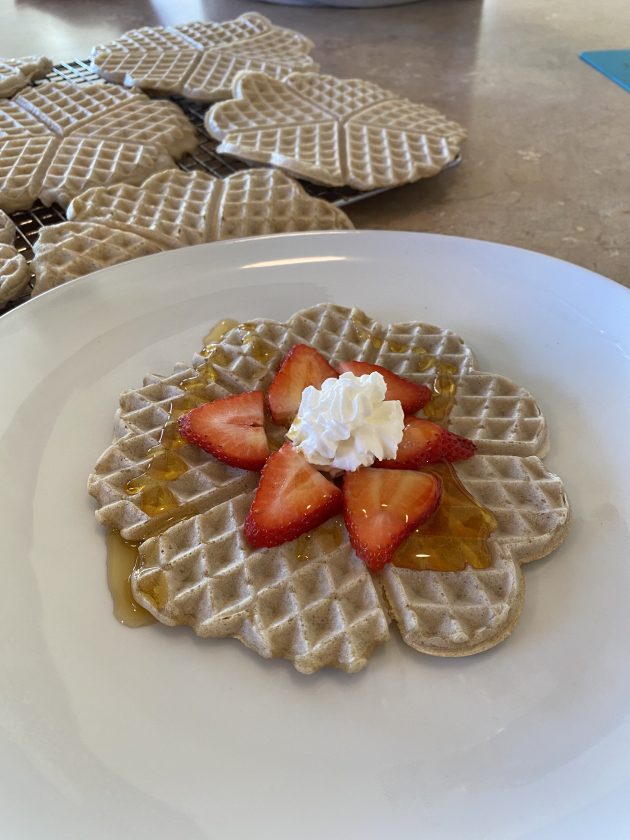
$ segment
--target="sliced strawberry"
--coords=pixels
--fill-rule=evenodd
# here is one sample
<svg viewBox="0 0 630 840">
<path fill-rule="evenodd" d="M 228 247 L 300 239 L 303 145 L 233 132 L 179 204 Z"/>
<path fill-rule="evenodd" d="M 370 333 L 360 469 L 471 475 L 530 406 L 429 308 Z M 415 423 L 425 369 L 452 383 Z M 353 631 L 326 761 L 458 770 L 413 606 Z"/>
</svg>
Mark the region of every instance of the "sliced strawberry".
<svg viewBox="0 0 630 840">
<path fill-rule="evenodd" d="M 342 491 L 318 471 L 289 443 L 285 444 L 269 457 L 263 469 L 258 487 L 244 526 L 245 535 L 251 547 L 272 547 L 293 539 L 322 523 L 342 509 Z"/>
<path fill-rule="evenodd" d="M 428 464 L 443 461 L 451 462 L 470 458 L 476 453 L 476 447 L 474 442 L 466 438 L 455 434 L 428 420 L 415 417 L 406 417 L 402 439 L 397 449 L 396 458 L 380 461 L 376 466 L 392 469 L 416 469 Z"/>
<path fill-rule="evenodd" d="M 378 372 L 384 377 L 386 385 L 386 400 L 399 400 L 405 414 L 414 414 L 432 398 L 432 390 L 426 386 L 414 383 L 380 366 L 357 361 L 340 362 L 339 367 L 340 372 L 351 372 L 357 376 Z"/>
<path fill-rule="evenodd" d="M 258 470 L 262 468 L 270 452 L 264 428 L 264 394 L 258 391 L 252 391 L 216 400 L 202 405 L 179 418 L 178 424 L 181 435 L 189 442 L 199 446 L 219 460 L 232 466 L 252 470 Z"/>
<path fill-rule="evenodd" d="M 304 388 L 310 385 L 320 388 L 325 379 L 338 376 L 337 371 L 322 357 L 318 351 L 307 345 L 301 344 L 293 347 L 285 357 L 269 388 L 267 396 L 270 409 L 274 422 L 280 425 L 290 425 L 298 410 Z"/>
<path fill-rule="evenodd" d="M 409 471 L 395 473 L 371 468 L 361 468 L 343 476 L 343 492 L 344 518 L 351 542 L 358 556 L 362 558 L 371 570 L 377 571 L 390 561 L 395 550 L 414 529 L 431 516 L 439 504 L 442 492 L 442 482 L 438 475 Z"/>
</svg>

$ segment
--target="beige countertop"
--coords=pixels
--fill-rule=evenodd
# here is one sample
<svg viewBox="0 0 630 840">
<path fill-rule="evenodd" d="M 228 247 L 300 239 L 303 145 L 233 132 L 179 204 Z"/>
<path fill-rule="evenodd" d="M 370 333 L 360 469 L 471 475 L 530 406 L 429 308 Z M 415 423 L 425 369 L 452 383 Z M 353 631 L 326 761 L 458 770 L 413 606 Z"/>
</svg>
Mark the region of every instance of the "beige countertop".
<svg viewBox="0 0 630 840">
<path fill-rule="evenodd" d="M 369 79 L 417 101 L 433 105 L 469 129 L 461 165 L 434 178 L 370 198 L 348 209 L 356 227 L 437 232 L 495 241 L 532 249 L 582 265 L 630 287 L 630 95 L 580 60 L 577 55 L 584 50 L 630 48 L 630 6 L 626 0 L 456 0 L 428 0 L 405 6 L 366 10 L 282 6 L 244 0 L 21 0 L 0 7 L 0 55 L 13 56 L 41 51 L 56 61 L 88 56 L 90 47 L 136 26 L 178 23 L 203 18 L 225 20 L 249 10 L 258 10 L 279 24 L 299 29 L 317 44 L 314 54 L 325 73 Z"/>
</svg>

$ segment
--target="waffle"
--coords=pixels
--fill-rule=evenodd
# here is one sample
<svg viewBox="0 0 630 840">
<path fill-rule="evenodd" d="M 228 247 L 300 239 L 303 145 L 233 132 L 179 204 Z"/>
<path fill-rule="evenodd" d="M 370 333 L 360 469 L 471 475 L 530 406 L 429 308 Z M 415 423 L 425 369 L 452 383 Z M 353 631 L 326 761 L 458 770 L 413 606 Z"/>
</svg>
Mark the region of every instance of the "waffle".
<svg viewBox="0 0 630 840">
<path fill-rule="evenodd" d="M 0 97 L 10 97 L 34 80 L 42 78 L 49 73 L 53 65 L 49 58 L 38 56 L 28 56 L 19 59 L 5 58 L 0 59 Z"/>
<path fill-rule="evenodd" d="M 190 245 L 222 239 L 301 230 L 348 229 L 353 227 L 343 211 L 323 201 L 308 196 L 301 186 L 280 172 L 263 169 L 237 173 L 221 180 L 200 172 L 186 173 L 175 168 L 152 176 L 140 187 L 121 185 L 105 189 L 92 189 L 77 198 L 68 206 L 67 217 L 73 220 L 102 220 L 136 231 L 165 244 Z"/>
<path fill-rule="evenodd" d="M 199 53 L 193 49 L 159 49 L 147 51 L 142 47 L 131 45 L 126 49 L 109 49 L 98 52 L 92 57 L 91 64 L 92 68 L 107 80 L 131 87 L 137 87 L 169 95 L 181 93 L 185 80 L 189 76 L 199 59 Z"/>
<path fill-rule="evenodd" d="M 65 82 L 52 81 L 45 84 L 30 88 L 12 100 L 23 109 L 30 113 L 57 135 L 63 136 L 101 115 L 115 110 L 123 104 L 133 101 L 145 100 L 144 96 L 138 92 L 101 84 L 86 84 L 76 85 Z"/>
<path fill-rule="evenodd" d="M 384 326 L 358 311 L 323 303 L 295 315 L 285 324 L 261 320 L 237 327 L 193 358 L 193 368 L 178 366 L 170 377 L 148 376 L 140 388 L 123 393 L 115 419 L 115 441 L 100 458 L 87 486 L 97 501 L 97 520 L 141 545 L 131 584 L 136 600 L 163 623 L 189 625 L 201 636 L 233 636 L 264 657 L 286 657 L 304 674 L 330 665 L 352 673 L 365 665 L 373 648 L 388 637 L 388 619 L 396 622 L 406 643 L 418 651 L 444 656 L 469 655 L 497 644 L 513 630 L 524 600 L 521 564 L 546 555 L 560 543 L 568 523 L 568 504 L 560 480 L 546 470 L 539 457 L 547 445 L 545 420 L 531 395 L 502 377 L 476 371 L 471 351 L 453 332 L 419 322 Z M 417 382 L 432 384 L 437 392 L 433 400 L 454 432 L 476 421 L 479 455 L 454 467 L 461 483 L 495 516 L 497 528 L 489 539 L 491 566 L 438 573 L 388 566 L 382 573 L 370 574 L 354 554 L 341 521 L 334 519 L 292 542 L 273 549 L 251 550 L 241 534 L 257 474 L 231 469 L 184 442 L 175 450 L 185 464 L 176 479 L 144 484 L 164 428 L 172 428 L 174 418 L 200 402 L 249 389 L 266 389 L 286 352 L 298 342 L 313 345 L 332 363 L 353 359 L 383 364 Z M 148 515 L 144 493 L 171 492 L 171 506 Z M 129 481 L 146 490 L 129 495 Z"/>
<path fill-rule="evenodd" d="M 345 80 L 313 73 L 293 73 L 281 81 L 261 73 L 240 73 L 234 84 L 234 99 L 215 104 L 206 114 L 205 127 L 209 134 L 221 141 L 217 151 L 251 161 L 270 163 L 300 177 L 331 186 L 350 186 L 360 191 L 397 186 L 436 174 L 457 156 L 466 131 L 432 108 L 413 103 L 375 85 L 361 80 Z"/>
<path fill-rule="evenodd" d="M 35 275 L 34 295 L 86 274 L 139 257 L 165 250 L 155 242 L 132 232 L 93 222 L 65 222 L 60 224 L 43 227 L 33 247 L 33 257 L 31 268 Z"/>
<path fill-rule="evenodd" d="M 101 138 L 120 142 L 130 140 L 148 146 L 159 146 L 175 159 L 193 151 L 199 143 L 196 130 L 180 108 L 172 102 L 135 98 L 113 111 L 99 116 L 72 132 L 84 137 Z"/>
<path fill-rule="evenodd" d="M 54 202 L 65 208 L 72 199 L 90 187 L 120 183 L 137 184 L 143 181 L 152 173 L 167 169 L 175 165 L 172 159 L 160 146 L 147 146 L 139 143 L 115 141 L 92 137 L 83 138 L 72 135 L 62 140 L 46 172 L 39 194 L 40 200 L 49 207 Z"/>
<path fill-rule="evenodd" d="M 24 258 L 12 245 L 0 244 L 0 308 L 19 296 L 28 285 L 30 278 L 29 268 Z"/>
<path fill-rule="evenodd" d="M 29 112 L 23 109 L 12 100 L 0 101 L 0 138 L 30 135 L 50 135 L 51 133 L 48 128 Z"/>
<path fill-rule="evenodd" d="M 280 172 L 267 169 L 254 169 L 233 174 L 221 182 L 222 194 L 217 226 L 216 239 L 223 239 L 299 231 L 324 230 L 347 230 L 354 228 L 346 214 L 340 209 L 323 200 L 310 197 L 298 183 Z"/>
<path fill-rule="evenodd" d="M 0 139 L 0 209 L 10 212 L 30 208 L 35 201 L 41 188 L 47 169 L 53 158 L 59 141 L 50 135 L 37 135 L 35 136 L 11 136 Z"/>
<path fill-rule="evenodd" d="M 89 190 L 75 199 L 68 207 L 67 216 L 73 220 L 100 220 L 142 231 L 146 236 L 162 241 L 167 240 L 177 245 L 192 245 L 211 240 L 210 231 L 216 212 L 216 206 L 218 199 L 217 180 L 203 172 L 184 172 L 178 169 L 170 169 L 150 177 L 139 188 L 124 184 L 113 187 Z"/>
<path fill-rule="evenodd" d="M 318 67 L 308 54 L 313 46 L 311 41 L 298 33 L 274 25 L 259 13 L 247 13 L 234 20 L 221 23 L 195 22 L 171 28 L 147 27 L 131 31 L 110 43 L 94 47 L 90 66 L 106 80 L 132 87 L 138 87 L 172 95 L 177 94 L 209 103 L 231 95 L 231 87 L 236 74 L 245 70 L 258 70 L 280 79 L 295 69 L 316 71 Z"/>
<path fill-rule="evenodd" d="M 9 216 L 8 216 L 0 209 L 0 244 L 12 245 L 15 239 L 16 231 L 16 226 Z"/>
</svg>

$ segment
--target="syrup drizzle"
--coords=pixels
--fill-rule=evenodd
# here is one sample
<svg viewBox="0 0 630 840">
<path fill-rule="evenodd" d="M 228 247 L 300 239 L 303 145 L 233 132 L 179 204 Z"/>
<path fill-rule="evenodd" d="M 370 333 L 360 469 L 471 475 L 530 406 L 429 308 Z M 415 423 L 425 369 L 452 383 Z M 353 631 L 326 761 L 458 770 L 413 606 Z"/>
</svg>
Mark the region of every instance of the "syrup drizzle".
<svg viewBox="0 0 630 840">
<path fill-rule="evenodd" d="M 343 540 L 343 528 L 341 520 L 337 519 L 332 519 L 316 528 L 298 537 L 295 542 L 295 556 L 296 560 L 307 561 L 311 559 L 312 553 L 316 543 L 315 551 L 319 555 L 323 551 L 327 553 L 331 553 L 340 546 Z"/>
<path fill-rule="evenodd" d="M 492 563 L 488 540 L 493 531 L 498 527 L 495 517 L 468 492 L 459 479 L 454 467 L 447 462 L 430 466 L 426 469 L 439 475 L 443 483 L 443 494 L 439 507 L 430 519 L 412 533 L 397 550 L 392 561 L 393 565 L 418 570 L 447 571 L 462 571 L 467 564 L 475 568 L 487 568 Z M 423 409 L 424 416 L 438 423 L 446 424 L 455 401 L 457 386 L 457 366 L 431 354 L 423 347 L 415 346 L 412 351 L 417 357 L 416 370 L 423 373 L 433 369 L 434 375 L 432 386 L 433 396 Z M 408 353 L 408 345 L 388 339 L 387 350 L 392 353 Z M 366 331 L 360 338 L 366 338 L 370 335 Z"/>
<path fill-rule="evenodd" d="M 394 566 L 418 570 L 447 571 L 462 571 L 467 564 L 477 569 L 488 568 L 492 560 L 487 539 L 497 527 L 497 522 L 492 513 L 476 501 L 460 481 L 452 465 L 448 463 L 430 465 L 426 470 L 441 476 L 443 483 L 443 494 L 439 507 L 430 519 L 414 531 L 396 551 L 392 561 Z"/>
<path fill-rule="evenodd" d="M 124 541 L 118 531 L 110 530 L 107 535 L 107 579 L 114 606 L 114 614 L 117 620 L 122 624 L 129 627 L 138 627 L 147 625 L 155 622 L 155 618 L 135 601 L 132 594 L 130 578 L 138 559 L 138 545 Z"/>
<path fill-rule="evenodd" d="M 179 386 L 187 395 L 169 406 L 167 419 L 160 432 L 157 445 L 148 451 L 149 461 L 144 472 L 126 483 L 125 492 L 130 496 L 138 496 L 138 507 L 150 517 L 162 516 L 161 531 L 194 512 L 185 505 L 180 505 L 168 484 L 188 471 L 188 464 L 176 453 L 185 443 L 178 430 L 177 419 L 188 411 L 207 401 L 206 386 L 218 378 L 213 364 L 225 365 L 229 362 L 218 344 L 228 331 L 238 326 L 238 322 L 227 318 L 217 323 L 205 336 L 200 354 L 206 361 L 195 370 L 193 375 L 182 381 Z M 130 575 L 138 563 L 138 545 L 124 541 L 118 532 L 110 531 L 107 538 L 107 557 L 108 583 L 114 606 L 114 614 L 119 621 L 127 626 L 134 627 L 153 622 L 154 618 L 133 600 L 130 583 Z"/>
</svg>

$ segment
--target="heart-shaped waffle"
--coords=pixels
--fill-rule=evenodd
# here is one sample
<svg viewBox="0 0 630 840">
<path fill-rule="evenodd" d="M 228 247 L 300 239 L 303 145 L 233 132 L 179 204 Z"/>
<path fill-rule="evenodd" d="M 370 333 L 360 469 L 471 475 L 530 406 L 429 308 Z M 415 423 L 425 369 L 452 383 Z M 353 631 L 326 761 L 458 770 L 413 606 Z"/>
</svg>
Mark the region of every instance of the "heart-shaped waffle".
<svg viewBox="0 0 630 840">
<path fill-rule="evenodd" d="M 90 64 L 103 78 L 131 87 L 138 87 L 170 94 L 179 94 L 195 100 L 210 102 L 229 97 L 233 80 L 239 72 L 246 70 L 262 71 L 278 79 L 295 70 L 318 70 L 317 66 L 308 54 L 313 46 L 311 41 L 294 31 L 275 26 L 261 14 L 250 12 L 223 23 L 195 22 L 173 27 L 146 27 L 128 32 L 110 43 L 94 47 Z"/>
<path fill-rule="evenodd" d="M 309 196 L 299 184 L 280 172 L 266 169 L 259 169 L 236 173 L 224 179 L 216 179 L 206 173 L 168 169 L 149 177 L 139 188 L 126 183 L 93 188 L 74 199 L 67 208 L 68 222 L 44 227 L 34 247 L 33 270 L 35 274 L 35 294 L 65 281 L 135 257 L 184 246 L 224 239 L 295 231 L 352 229 L 352 224 L 343 211 L 324 201 Z M 69 178 L 67 167 L 59 167 L 59 178 Z M 113 247 L 98 247 L 98 236 L 102 237 Z M 63 204 L 65 197 L 58 187 L 57 197 Z"/>
<path fill-rule="evenodd" d="M 546 470 L 540 458 L 547 445 L 546 425 L 537 404 L 527 392 L 500 376 L 475 371 L 472 353 L 455 333 L 423 323 L 381 325 L 358 310 L 323 304 L 298 312 L 285 324 L 260 319 L 234 328 L 198 353 L 191 368 L 177 366 L 171 377 L 147 377 L 141 388 L 123 393 L 115 421 L 116 440 L 99 459 L 87 487 L 98 503 L 97 520 L 141 547 L 131 583 L 136 600 L 163 623 L 190 625 L 200 636 L 234 636 L 263 656 L 289 658 L 298 670 L 308 673 L 328 665 L 352 672 L 364 667 L 373 648 L 388 637 L 387 621 L 393 618 L 407 644 L 422 652 L 447 656 L 469 655 L 497 644 L 513 630 L 524 600 L 521 564 L 546 555 L 562 541 L 568 523 L 568 505 L 561 481 Z M 452 431 L 477 429 L 478 455 L 453 467 L 454 480 L 445 483 L 446 504 L 440 515 L 447 532 L 423 535 L 437 545 L 470 526 L 470 514 L 482 506 L 494 529 L 487 541 L 487 564 L 477 568 L 469 537 L 458 537 L 457 571 L 419 570 L 390 565 L 381 573 L 370 573 L 356 555 L 338 517 L 293 541 L 271 549 L 251 549 L 242 533 L 258 474 L 228 467 L 176 436 L 175 418 L 199 404 L 227 394 L 267 388 L 287 350 L 301 342 L 316 348 L 332 365 L 348 359 L 380 364 L 416 382 L 433 386 L 436 393 L 424 413 L 448 423 Z M 474 498 L 462 508 L 461 487 Z"/>
<path fill-rule="evenodd" d="M 238 75 L 234 85 L 234 99 L 215 104 L 206 114 L 205 127 L 210 135 L 220 140 L 219 151 L 251 161 L 270 163 L 300 177 L 331 186 L 350 186 L 360 191 L 396 186 L 436 174 L 456 157 L 466 133 L 463 128 L 427 106 L 413 103 L 371 83 L 355 79 L 346 80 L 313 73 L 293 73 L 282 81 L 260 73 L 251 72 Z"/>
</svg>

